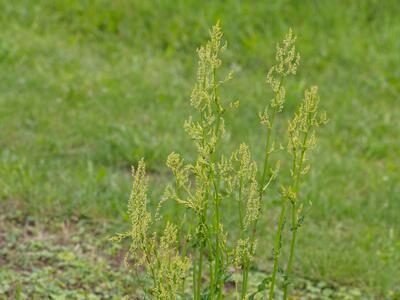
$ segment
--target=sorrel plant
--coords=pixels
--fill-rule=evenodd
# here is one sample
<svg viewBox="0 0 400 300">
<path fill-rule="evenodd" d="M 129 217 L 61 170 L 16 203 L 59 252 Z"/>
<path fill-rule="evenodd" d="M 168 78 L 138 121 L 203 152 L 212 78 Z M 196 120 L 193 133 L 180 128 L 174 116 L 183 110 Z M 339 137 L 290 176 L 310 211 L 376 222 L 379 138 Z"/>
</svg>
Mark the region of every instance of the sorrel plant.
<svg viewBox="0 0 400 300">
<path fill-rule="evenodd" d="M 315 130 L 326 121 L 325 115 L 318 112 L 317 87 L 312 87 L 305 91 L 304 98 L 293 118 L 288 124 L 287 147 L 278 147 L 274 137 L 276 120 L 283 109 L 286 95 L 285 78 L 296 73 L 300 58 L 295 47 L 296 38 L 290 30 L 281 44 L 277 44 L 276 61 L 267 74 L 267 81 L 273 92 L 273 98 L 259 115 L 265 134 L 264 158 L 260 169 L 251 157 L 249 146 L 243 143 L 230 155 L 220 155 L 221 139 L 225 132 L 224 114 L 239 107 L 239 102 L 226 102 L 220 95 L 220 90 L 225 82 L 232 79 L 233 71 L 221 76 L 221 55 L 226 48 L 219 22 L 210 30 L 210 40 L 197 50 L 198 57 L 197 80 L 192 91 L 190 102 L 196 113 L 184 122 L 184 129 L 196 147 L 197 159 L 189 164 L 178 153 L 171 153 L 167 159 L 167 165 L 176 180 L 166 187 L 156 212 L 151 213 L 148 208 L 148 179 L 143 158 L 133 170 L 133 185 L 128 204 L 128 212 L 132 227 L 128 232 L 114 236 L 112 240 L 119 241 L 130 237 L 131 245 L 125 259 L 151 281 L 144 289 L 147 296 L 159 299 L 221 299 L 226 297 L 225 284 L 233 273 L 240 273 L 239 279 L 235 279 L 235 298 L 240 299 L 253 299 L 265 291 L 267 299 L 273 299 L 281 256 L 283 230 L 286 219 L 289 214 L 291 237 L 289 255 L 283 277 L 284 300 L 288 295 L 289 277 L 291 276 L 298 230 L 303 219 L 303 202 L 299 196 L 301 178 L 308 172 L 307 154 L 315 145 Z M 292 159 L 290 167 L 291 179 L 289 185 L 282 187 L 280 212 L 275 238 L 272 275 L 266 277 L 254 292 L 249 290 L 250 269 L 255 259 L 257 239 L 264 238 L 257 235 L 257 226 L 262 215 L 262 201 L 268 201 L 267 193 L 270 185 L 279 175 L 280 161 L 271 162 L 271 155 L 286 148 Z M 224 212 L 221 208 L 224 201 L 231 201 L 237 207 L 239 235 L 228 232 L 222 223 Z M 157 222 L 163 222 L 163 204 L 166 200 L 174 202 L 183 222 L 174 224 L 168 220 L 161 235 L 154 229 Z M 262 258 L 266 253 L 258 253 Z"/>
</svg>

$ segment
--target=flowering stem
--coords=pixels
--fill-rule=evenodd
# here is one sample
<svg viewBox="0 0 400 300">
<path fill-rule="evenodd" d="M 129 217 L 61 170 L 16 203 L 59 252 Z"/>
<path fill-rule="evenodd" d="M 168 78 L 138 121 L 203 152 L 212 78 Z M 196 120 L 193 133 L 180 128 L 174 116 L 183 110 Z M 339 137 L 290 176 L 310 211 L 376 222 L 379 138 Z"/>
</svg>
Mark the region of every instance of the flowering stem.
<svg viewBox="0 0 400 300">
<path fill-rule="evenodd" d="M 264 160 L 263 171 L 261 179 L 259 185 L 259 201 L 261 202 L 263 197 L 265 181 L 269 163 L 270 151 L 270 142 L 271 138 L 272 126 L 274 122 L 277 110 L 277 107 L 275 106 L 272 113 L 270 125 L 267 134 L 265 149 L 265 155 Z M 242 299 L 246 299 L 245 298 L 247 291 L 247 287 L 248 275 L 250 267 L 250 258 L 245 257 L 244 262 L 245 260 L 244 267 L 242 293 Z M 253 222 L 252 226 L 250 244 L 251 246 L 250 253 L 253 253 L 258 219 Z"/>
<path fill-rule="evenodd" d="M 244 237 L 244 231 L 245 231 L 243 218 L 242 197 L 243 182 L 243 178 L 242 177 L 240 178 L 239 191 L 238 207 L 239 213 L 239 221 L 241 234 L 241 238 L 243 241 Z M 248 275 L 246 260 L 248 258 L 244 258 L 244 261 L 242 267 L 242 283 L 241 298 L 239 299 L 245 299 L 246 293 L 247 293 Z"/>
<path fill-rule="evenodd" d="M 297 223 L 298 217 L 296 213 L 296 201 L 292 201 L 291 212 L 291 222 L 292 222 L 291 226 L 292 236 L 291 241 L 290 252 L 286 272 L 286 277 L 289 278 L 292 268 L 293 261 L 295 248 L 295 244 L 297 235 L 298 225 Z M 297 197 L 302 169 L 303 164 L 306 150 L 307 141 L 310 129 L 309 125 L 306 132 L 305 132 L 301 148 L 301 152 L 298 165 L 296 177 L 295 176 L 294 191 L 295 197 Z M 284 291 L 283 299 L 286 300 L 288 291 L 288 281 L 284 285 L 283 293 Z M 308 117 L 307 120 L 308 122 Z"/>
<path fill-rule="evenodd" d="M 284 227 L 287 205 L 287 199 L 282 199 L 281 209 L 279 218 L 277 231 L 275 239 L 275 244 L 273 252 L 273 260 L 274 262 L 270 288 L 269 291 L 268 300 L 272 300 L 274 295 L 274 289 L 276 281 L 276 275 L 278 270 L 279 258 L 281 247 L 282 232 Z M 266 159 L 264 165 L 263 175 L 262 182 L 264 186 L 267 169 L 269 150 L 266 146 Z M 271 127 L 275 117 L 276 109 L 275 105 L 271 120 Z M 278 89 L 282 86 L 283 82 L 283 76 L 281 76 L 279 80 L 279 87 Z M 268 144 L 270 134 L 267 138 L 267 142 Z M 265 188 L 262 185 L 261 189 Z M 261 196 L 262 198 L 262 192 L 260 192 Z"/>
<path fill-rule="evenodd" d="M 211 286 L 210 295 L 213 295 L 214 291 L 214 284 L 218 289 L 218 299 L 222 299 L 223 279 L 222 273 L 223 259 L 223 254 L 221 250 L 220 243 L 220 215 L 219 208 L 220 204 L 219 187 L 219 182 L 216 180 L 214 172 L 215 156 L 216 149 L 214 149 L 210 156 L 210 178 L 212 182 L 214 190 L 214 220 L 215 242 L 215 267 L 214 271 L 215 281 Z M 212 81 L 213 97 L 216 111 L 217 115 L 217 120 L 215 130 L 215 134 L 217 141 L 220 133 L 220 125 L 222 114 L 221 107 L 219 102 L 218 93 L 218 87 L 217 80 L 216 69 L 217 68 L 213 67 L 212 72 Z"/>
<path fill-rule="evenodd" d="M 277 232 L 275 239 L 275 244 L 273 252 L 273 258 L 274 262 L 272 275 L 271 279 L 271 283 L 269 291 L 269 295 L 268 300 L 272 300 L 274 295 L 274 290 L 276 278 L 277 271 L 278 269 L 279 257 L 281 249 L 281 241 L 282 233 L 285 221 L 285 218 L 287 206 L 287 199 L 283 198 L 282 201 L 281 211 L 280 213 Z"/>
<path fill-rule="evenodd" d="M 272 128 L 275 118 L 277 110 L 277 107 L 274 107 L 273 112 L 271 118 L 270 127 L 267 134 L 265 149 L 265 155 L 264 160 L 263 171 L 262 176 L 260 182 L 260 200 L 262 199 L 263 195 L 265 182 L 266 180 L 266 176 L 268 168 L 270 153 L 270 140 L 271 136 Z"/>
</svg>

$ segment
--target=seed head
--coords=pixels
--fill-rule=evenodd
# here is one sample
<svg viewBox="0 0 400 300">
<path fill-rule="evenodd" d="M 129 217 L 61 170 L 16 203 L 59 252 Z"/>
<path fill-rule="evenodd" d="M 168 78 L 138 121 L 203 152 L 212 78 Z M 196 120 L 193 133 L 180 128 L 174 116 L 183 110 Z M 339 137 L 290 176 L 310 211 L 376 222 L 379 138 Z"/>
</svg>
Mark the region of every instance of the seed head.
<svg viewBox="0 0 400 300">
<path fill-rule="evenodd" d="M 173 152 L 168 156 L 166 164 L 168 168 L 172 171 L 175 177 L 178 189 L 188 183 L 189 170 L 190 166 L 186 165 L 185 167 L 184 162 L 180 155 L 174 152 Z"/>
<path fill-rule="evenodd" d="M 286 35 L 282 43 L 283 44 L 277 44 L 276 49 L 276 64 L 272 66 L 269 70 L 267 74 L 267 82 L 271 87 L 275 95 L 271 100 L 270 104 L 271 108 L 275 108 L 278 112 L 282 111 L 286 93 L 284 86 L 282 84 L 283 79 L 290 74 L 295 75 L 300 61 L 300 57 L 296 49 L 295 45 L 296 37 L 290 28 L 289 31 Z M 266 120 L 268 120 L 268 116 L 265 111 L 262 115 L 262 123 L 267 123 Z"/>
<path fill-rule="evenodd" d="M 180 256 L 176 246 L 177 230 L 176 226 L 168 222 L 161 237 L 159 246 L 157 250 L 157 258 L 152 263 L 153 267 L 156 271 L 157 284 L 154 289 L 154 293 L 157 299 L 175 299 L 178 292 L 182 285 L 182 283 L 186 276 L 190 266 L 189 258 Z"/>
</svg>

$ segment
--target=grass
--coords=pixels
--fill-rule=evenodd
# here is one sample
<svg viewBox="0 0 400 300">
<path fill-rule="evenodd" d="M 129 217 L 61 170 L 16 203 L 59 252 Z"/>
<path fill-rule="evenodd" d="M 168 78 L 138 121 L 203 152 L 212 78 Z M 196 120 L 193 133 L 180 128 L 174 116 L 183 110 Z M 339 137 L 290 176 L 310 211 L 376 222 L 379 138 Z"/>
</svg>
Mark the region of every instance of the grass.
<svg viewBox="0 0 400 300">
<path fill-rule="evenodd" d="M 111 4 L 106 1 L 1 1 L 0 66 L 0 198 L 2 211 L 18 209 L 37 218 L 47 215 L 65 218 L 76 216 L 100 220 L 122 220 L 130 187 L 129 167 L 145 156 L 154 186 L 169 180 L 164 161 L 172 149 L 190 155 L 193 151 L 181 128 L 189 110 L 189 97 L 194 78 L 194 50 L 206 37 L 208 28 L 220 18 L 230 47 L 224 60 L 237 70 L 234 84 L 227 83 L 226 97 L 238 97 L 244 105 L 228 121 L 232 129 L 226 142 L 227 152 L 244 140 L 259 152 L 252 154 L 261 161 L 262 149 L 258 144 L 260 131 L 257 113 L 271 96 L 262 78 L 273 61 L 274 43 L 282 38 L 289 26 L 295 29 L 302 58 L 300 72 L 294 81 L 289 80 L 286 112 L 279 122 L 284 122 L 300 100 L 303 88 L 313 82 L 320 86 L 322 108 L 330 113 L 330 123 L 321 133 L 317 151 L 313 154 L 312 171 L 304 187 L 305 195 L 313 203 L 299 239 L 295 272 L 305 277 L 357 287 L 378 299 L 386 297 L 400 285 L 399 173 L 400 107 L 399 57 L 400 7 L 396 1 L 284 1 L 245 3 L 232 1 L 202 3 L 195 1 L 118 1 Z M 272 232 L 263 232 L 267 239 L 260 241 L 259 249 L 272 249 L 273 237 Z M 267 205 L 270 223 L 275 222 L 278 209 L 272 199 Z M 270 269 L 272 261 L 265 259 L 259 262 L 261 269 Z"/>
<path fill-rule="evenodd" d="M 137 287 L 136 278 L 121 263 L 123 256 L 120 247 L 110 247 L 102 236 L 108 226 L 104 224 L 95 224 L 88 220 L 72 220 L 65 222 L 49 219 L 40 223 L 33 219 L 25 216 L 20 212 L 1 216 L 0 247 L 0 299 L 121 299 L 124 295 L 134 294 Z"/>
<path fill-rule="evenodd" d="M 34 300 L 49 299 L 95 300 L 102 299 L 141 299 L 142 295 L 136 274 L 127 269 L 123 263 L 124 253 L 123 245 L 111 244 L 104 237 L 108 232 L 113 230 L 114 225 L 109 223 L 96 223 L 88 219 L 72 219 L 62 222 L 53 218 L 47 218 L 39 222 L 20 211 L 4 214 L 0 217 L 0 299 L 30 299 Z M 348 287 L 317 280 L 297 279 L 294 283 L 295 290 L 293 295 L 300 298 L 328 300 L 337 299 L 358 299 L 361 293 L 360 289 Z M 265 278 L 265 273 L 257 271 L 251 271 L 255 281 L 249 283 L 251 287 L 255 291 L 257 282 Z M 227 281 L 227 289 L 233 291 L 233 281 Z"/>
</svg>

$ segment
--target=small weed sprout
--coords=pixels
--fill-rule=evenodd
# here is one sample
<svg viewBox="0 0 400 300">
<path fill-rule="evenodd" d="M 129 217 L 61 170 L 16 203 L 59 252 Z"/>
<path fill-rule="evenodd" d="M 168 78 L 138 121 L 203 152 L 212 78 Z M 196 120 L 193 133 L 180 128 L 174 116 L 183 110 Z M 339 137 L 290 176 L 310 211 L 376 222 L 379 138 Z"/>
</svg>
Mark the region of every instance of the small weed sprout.
<svg viewBox="0 0 400 300">
<path fill-rule="evenodd" d="M 148 178 L 145 173 L 145 162 L 140 160 L 137 170 L 133 169 L 133 188 L 128 204 L 128 212 L 131 223 L 131 231 L 117 235 L 111 239 L 118 242 L 125 238 L 131 238 L 131 245 L 126 256 L 126 262 L 133 261 L 134 266 L 145 270 L 153 284 L 145 292 L 156 299 L 185 299 L 190 296 L 193 300 L 208 299 L 222 299 L 226 293 L 224 287 L 233 270 L 241 273 L 241 280 L 236 280 L 236 299 L 254 299 L 255 295 L 265 290 L 269 299 L 273 299 L 281 251 L 284 224 L 289 210 L 291 222 L 291 242 L 283 288 L 285 300 L 288 293 L 288 278 L 291 274 L 297 233 L 302 219 L 302 205 L 299 195 L 300 178 L 308 172 L 310 166 L 306 164 L 307 153 L 315 146 L 315 129 L 326 122 L 326 117 L 318 112 L 318 99 L 316 86 L 306 90 L 303 102 L 288 125 L 288 152 L 292 158 L 290 185 L 283 188 L 280 214 L 275 240 L 272 275 L 261 283 L 257 291 L 249 291 L 250 268 L 256 254 L 258 220 L 262 215 L 261 207 L 268 187 L 278 176 L 280 165 L 279 161 L 273 166 L 270 160 L 271 154 L 277 151 L 273 137 L 275 119 L 283 109 L 286 91 L 284 81 L 287 76 L 296 74 L 300 58 L 295 47 L 295 37 L 290 29 L 282 44 L 277 46 L 276 63 L 267 73 L 267 82 L 275 95 L 260 115 L 260 123 L 265 127 L 265 149 L 262 167 L 258 168 L 256 162 L 252 159 L 249 146 L 243 143 L 230 156 L 217 155 L 221 138 L 225 132 L 224 113 L 238 107 L 238 102 L 227 103 L 221 99 L 219 92 L 224 83 L 232 78 L 232 72 L 220 77 L 221 55 L 226 47 L 219 22 L 210 32 L 210 40 L 197 50 L 198 58 L 197 80 L 192 91 L 190 102 L 196 113 L 185 121 L 184 128 L 196 147 L 197 157 L 193 163 L 185 163 L 180 154 L 172 152 L 168 157 L 166 164 L 175 178 L 175 183 L 167 186 L 154 217 L 147 209 Z M 175 201 L 176 213 L 185 215 L 182 219 L 192 221 L 175 225 L 168 221 L 160 238 L 153 229 L 155 223 L 162 218 L 162 204 L 166 201 Z M 224 228 L 222 202 L 233 200 L 237 207 L 239 236 L 227 233 Z"/>
</svg>

